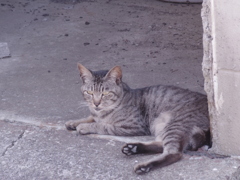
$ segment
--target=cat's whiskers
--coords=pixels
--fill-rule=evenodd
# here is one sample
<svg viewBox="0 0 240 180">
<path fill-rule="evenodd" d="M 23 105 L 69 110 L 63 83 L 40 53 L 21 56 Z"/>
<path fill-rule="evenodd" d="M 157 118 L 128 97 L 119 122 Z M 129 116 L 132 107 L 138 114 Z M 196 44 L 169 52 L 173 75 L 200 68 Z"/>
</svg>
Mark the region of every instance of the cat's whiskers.
<svg viewBox="0 0 240 180">
<path fill-rule="evenodd" d="M 84 101 L 80 101 L 79 103 L 78 101 L 78 109 L 82 109 L 83 108 L 88 107 L 88 103 Z"/>
</svg>

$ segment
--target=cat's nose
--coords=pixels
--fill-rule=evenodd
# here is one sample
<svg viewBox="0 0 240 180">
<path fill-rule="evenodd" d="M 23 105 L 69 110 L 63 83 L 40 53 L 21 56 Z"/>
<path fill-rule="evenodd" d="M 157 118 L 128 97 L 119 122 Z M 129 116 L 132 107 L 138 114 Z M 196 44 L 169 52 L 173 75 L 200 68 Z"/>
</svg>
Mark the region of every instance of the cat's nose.
<svg viewBox="0 0 240 180">
<path fill-rule="evenodd" d="M 94 104 L 97 108 L 100 104 L 100 101 L 98 102 L 94 102 Z"/>
</svg>

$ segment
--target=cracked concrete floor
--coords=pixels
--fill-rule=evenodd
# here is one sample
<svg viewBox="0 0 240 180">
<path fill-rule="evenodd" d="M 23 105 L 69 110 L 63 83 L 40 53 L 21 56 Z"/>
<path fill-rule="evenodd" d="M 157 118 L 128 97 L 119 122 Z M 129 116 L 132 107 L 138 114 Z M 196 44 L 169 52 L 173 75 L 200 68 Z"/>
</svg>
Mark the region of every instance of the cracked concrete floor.
<svg viewBox="0 0 240 180">
<path fill-rule="evenodd" d="M 201 67 L 202 57 L 202 28 L 200 14 L 201 5 L 194 5 L 163 3 L 155 0 L 38 0 L 33 1 L 25 0 L 0 0 L 0 42 L 7 42 L 12 57 L 0 59 L 0 146 L 1 158 L 0 179 L 108 179 L 162 179 L 166 180 L 179 179 L 230 179 L 234 172 L 237 178 L 239 160 L 233 157 L 224 159 L 211 159 L 205 156 L 185 155 L 182 161 L 162 169 L 155 170 L 144 176 L 138 176 L 131 171 L 135 164 L 150 157 L 144 156 L 125 157 L 120 150 L 125 141 L 134 141 L 135 137 L 128 139 L 121 137 L 100 139 L 93 136 L 78 136 L 65 130 L 63 125 L 67 120 L 76 119 L 89 114 L 79 91 L 80 83 L 76 63 L 80 62 L 92 70 L 103 69 L 108 69 L 116 65 L 121 65 L 123 69 L 123 79 L 133 88 L 141 87 L 156 84 L 169 84 L 179 86 L 204 93 Z"/>
</svg>

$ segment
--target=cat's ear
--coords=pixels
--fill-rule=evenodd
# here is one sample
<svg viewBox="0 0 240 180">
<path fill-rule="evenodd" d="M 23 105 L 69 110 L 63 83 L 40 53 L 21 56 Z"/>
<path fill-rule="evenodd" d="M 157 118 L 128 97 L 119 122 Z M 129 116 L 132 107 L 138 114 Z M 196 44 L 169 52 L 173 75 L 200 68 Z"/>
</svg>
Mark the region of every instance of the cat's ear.
<svg viewBox="0 0 240 180">
<path fill-rule="evenodd" d="M 83 82 L 84 83 L 85 83 L 92 80 L 93 76 L 90 70 L 89 70 L 79 63 L 76 65 L 78 65 L 79 73 L 80 71 L 80 76 Z"/>
<path fill-rule="evenodd" d="M 122 71 L 120 66 L 116 66 L 114 67 L 106 74 L 105 78 L 107 79 L 111 79 L 115 81 L 117 85 L 118 84 L 121 82 L 122 78 Z"/>
</svg>

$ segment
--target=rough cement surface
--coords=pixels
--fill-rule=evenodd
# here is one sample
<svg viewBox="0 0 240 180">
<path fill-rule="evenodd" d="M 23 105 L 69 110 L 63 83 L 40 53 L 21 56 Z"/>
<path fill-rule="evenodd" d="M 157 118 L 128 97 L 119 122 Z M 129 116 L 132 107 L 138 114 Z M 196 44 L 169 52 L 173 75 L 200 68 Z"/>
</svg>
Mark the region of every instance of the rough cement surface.
<svg viewBox="0 0 240 180">
<path fill-rule="evenodd" d="M 121 146 L 125 143 L 112 140 L 106 140 L 84 136 L 78 136 L 74 133 L 70 133 L 64 130 L 59 130 L 37 127 L 27 126 L 24 124 L 12 124 L 8 122 L 0 121 L 1 132 L 0 137 L 5 140 L 1 145 L 1 149 L 4 150 L 0 158 L 1 163 L 0 176 L 1 179 L 17 179 L 21 180 L 30 179 L 80 179 L 93 180 L 106 179 L 110 180 L 115 179 L 137 179 L 142 180 L 146 179 L 183 180 L 199 179 L 210 180 L 222 180 L 229 179 L 233 173 L 236 173 L 240 160 L 232 158 L 220 159 L 213 159 L 203 156 L 193 156 L 185 155 L 181 161 L 167 167 L 153 171 L 145 175 L 136 175 L 133 171 L 133 166 L 139 162 L 148 159 L 155 155 L 149 155 L 145 156 L 139 155 L 128 157 L 121 153 Z"/>
<path fill-rule="evenodd" d="M 0 42 L 0 59 L 3 58 L 9 57 L 10 55 L 10 51 L 8 47 L 8 43 L 4 42 Z"/>
<path fill-rule="evenodd" d="M 208 180 L 225 179 L 230 179 L 233 173 L 236 178 L 240 164 L 238 158 L 211 159 L 205 156 L 193 155 L 185 155 L 182 161 L 167 167 L 153 171 L 146 175 L 140 176 L 133 173 L 133 166 L 137 163 L 152 157 L 139 155 L 131 157 L 124 156 L 120 150 L 124 143 L 137 138 L 107 137 L 100 139 L 95 136 L 78 136 L 65 130 L 63 125 L 67 120 L 80 118 L 88 114 L 79 91 L 80 85 L 79 75 L 75 63 L 80 62 L 92 70 L 103 69 L 108 69 L 116 65 L 121 65 L 124 73 L 124 81 L 134 88 L 157 84 L 176 85 L 196 91 L 203 92 L 203 80 L 201 68 L 202 56 L 202 29 L 200 13 L 201 5 L 194 5 L 163 3 L 156 0 L 130 0 L 126 1 L 118 0 L 78 0 L 74 1 L 66 0 L 37 0 L 33 1 L 17 0 L 1 0 L 0 7 L 0 36 L 1 42 L 7 42 L 12 56 L 0 60 L 0 149 L 1 157 L 0 179 L 123 179 L 162 179 L 166 180 L 179 179 L 204 179 Z"/>
</svg>

